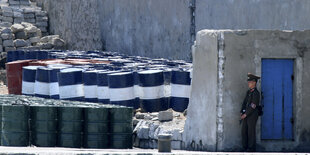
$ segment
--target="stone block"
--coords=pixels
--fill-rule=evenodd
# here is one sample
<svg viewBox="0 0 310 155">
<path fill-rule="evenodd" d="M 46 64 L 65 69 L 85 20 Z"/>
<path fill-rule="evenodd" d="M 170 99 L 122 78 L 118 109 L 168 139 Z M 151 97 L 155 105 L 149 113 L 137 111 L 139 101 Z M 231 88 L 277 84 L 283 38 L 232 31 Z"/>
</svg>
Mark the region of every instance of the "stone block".
<svg viewBox="0 0 310 155">
<path fill-rule="evenodd" d="M 172 121 L 173 119 L 173 113 L 170 111 L 161 111 L 160 113 L 159 111 L 158 117 L 159 121 L 163 122 L 164 121 Z"/>
<path fill-rule="evenodd" d="M 33 24 L 31 23 L 25 22 L 20 23 L 26 28 L 31 27 L 33 27 Z"/>
<path fill-rule="evenodd" d="M 51 36 L 46 36 L 41 38 L 40 41 L 40 42 L 45 43 L 49 43 L 47 42 L 52 43 L 53 39 L 58 38 L 60 38 L 59 35 L 49 35 Z M 144 117 L 145 119 L 145 116 Z"/>
<path fill-rule="evenodd" d="M 28 39 L 27 35 L 26 35 L 25 31 L 22 31 L 15 33 L 15 38 L 18 39 Z"/>
<path fill-rule="evenodd" d="M 2 14 L 2 16 L 7 17 L 13 17 L 13 15 L 14 15 L 12 11 L 3 11 Z"/>
<path fill-rule="evenodd" d="M 43 22 L 45 21 L 41 22 L 36 21 L 36 24 L 34 24 L 38 27 L 47 27 L 48 26 L 48 22 L 47 21 Z"/>
<path fill-rule="evenodd" d="M 183 136 L 183 130 L 179 129 L 174 129 L 172 132 L 172 140 L 178 141 L 182 141 L 183 139 L 182 134 Z"/>
<path fill-rule="evenodd" d="M 143 113 L 136 113 L 135 117 L 138 119 L 144 119 L 145 114 Z"/>
<path fill-rule="evenodd" d="M 41 31 L 42 32 L 47 32 L 47 27 L 38 27 Z"/>
<path fill-rule="evenodd" d="M 140 139 L 139 144 L 139 148 L 147 149 L 151 148 L 149 146 L 149 140 L 144 139 Z"/>
<path fill-rule="evenodd" d="M 20 5 L 30 6 L 31 4 L 29 1 L 21 0 L 20 1 Z"/>
<path fill-rule="evenodd" d="M 25 19 L 31 19 L 35 20 L 35 16 L 34 13 L 25 13 L 24 16 Z"/>
<path fill-rule="evenodd" d="M 38 46 L 42 49 L 52 49 L 53 48 L 53 44 L 49 43 L 39 43 Z"/>
<path fill-rule="evenodd" d="M 9 5 L 20 5 L 20 1 L 18 0 L 8 0 Z"/>
<path fill-rule="evenodd" d="M 4 22 L 8 22 L 13 23 L 13 17 L 6 17 L 4 15 L 2 21 Z"/>
<path fill-rule="evenodd" d="M 14 47 L 4 47 L 5 52 L 11 51 L 15 51 L 17 49 Z"/>
<path fill-rule="evenodd" d="M 3 52 L 3 47 L 4 46 L 0 45 L 0 53 Z"/>
<path fill-rule="evenodd" d="M 28 45 L 27 41 L 26 41 L 22 39 L 17 39 L 13 41 L 15 42 L 14 43 L 15 47 L 23 47 Z"/>
<path fill-rule="evenodd" d="M 36 43 L 40 42 L 40 37 L 33 37 L 29 38 L 30 43 Z"/>
<path fill-rule="evenodd" d="M 24 19 L 24 21 L 32 24 L 35 24 L 35 19 L 33 18 L 29 18 L 31 19 Z"/>
<path fill-rule="evenodd" d="M 24 26 L 20 24 L 13 24 L 11 27 L 12 32 L 14 33 L 19 32 L 24 30 Z"/>
<path fill-rule="evenodd" d="M 36 17 L 36 22 L 47 22 L 48 21 L 48 17 Z"/>
<path fill-rule="evenodd" d="M 14 39 L 14 34 L 10 33 L 3 33 L 2 32 L 1 37 L 3 40 L 7 40 Z"/>
<path fill-rule="evenodd" d="M 140 127 L 137 131 L 137 135 L 139 139 L 149 139 L 149 127 L 147 126 L 144 126 Z"/>
<path fill-rule="evenodd" d="M 36 11 L 35 14 L 36 16 L 41 17 L 47 16 L 47 12 L 45 11 Z"/>
<path fill-rule="evenodd" d="M 3 46 L 6 47 L 13 47 L 14 45 L 13 40 L 3 40 Z"/>
<path fill-rule="evenodd" d="M 25 16 L 25 14 L 35 14 L 35 10 L 31 8 L 25 8 L 23 11 Z"/>
<path fill-rule="evenodd" d="M 159 124 L 157 124 L 153 123 L 149 125 L 149 136 L 152 140 L 153 139 L 157 139 L 157 137 L 155 138 L 156 132 L 156 130 L 159 126 Z"/>
<path fill-rule="evenodd" d="M 34 26 L 30 26 L 32 27 L 26 27 L 25 30 L 26 33 L 36 33 L 40 30 Z"/>
<path fill-rule="evenodd" d="M 24 18 L 24 14 L 23 16 L 22 12 L 20 12 L 14 11 L 13 13 L 13 17 L 18 18 Z"/>
<path fill-rule="evenodd" d="M 1 33 L 12 33 L 12 32 L 11 28 L 3 28 L 2 30 L 1 28 Z"/>
<path fill-rule="evenodd" d="M 22 18 L 14 18 L 14 19 L 13 23 L 16 24 L 18 24 L 24 21 L 24 19 Z"/>
<path fill-rule="evenodd" d="M 2 21 L 1 23 L 0 21 L 0 27 L 4 27 L 7 28 L 11 26 L 13 24 L 10 22 L 6 22 Z"/>
</svg>

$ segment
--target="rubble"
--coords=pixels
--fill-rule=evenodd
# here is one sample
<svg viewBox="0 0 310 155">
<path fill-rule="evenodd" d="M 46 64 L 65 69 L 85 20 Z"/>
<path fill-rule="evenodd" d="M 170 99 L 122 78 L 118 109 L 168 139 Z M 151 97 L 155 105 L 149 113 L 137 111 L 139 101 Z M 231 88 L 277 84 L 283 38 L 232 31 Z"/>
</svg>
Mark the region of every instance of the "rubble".
<svg viewBox="0 0 310 155">
<path fill-rule="evenodd" d="M 170 109 L 166 111 L 162 111 L 158 113 L 143 113 L 137 112 L 133 120 L 139 121 L 136 125 L 134 124 L 135 127 L 133 132 L 134 136 L 134 146 L 139 148 L 150 149 L 157 149 L 158 141 L 158 135 L 165 134 L 170 134 L 172 135 L 172 139 L 171 143 L 172 149 L 179 150 L 184 149 L 183 135 L 183 131 L 186 118 L 184 117 L 182 113 L 175 112 Z M 167 121 L 161 122 L 160 120 L 161 117 L 168 117 L 170 118 L 165 120 Z"/>
</svg>

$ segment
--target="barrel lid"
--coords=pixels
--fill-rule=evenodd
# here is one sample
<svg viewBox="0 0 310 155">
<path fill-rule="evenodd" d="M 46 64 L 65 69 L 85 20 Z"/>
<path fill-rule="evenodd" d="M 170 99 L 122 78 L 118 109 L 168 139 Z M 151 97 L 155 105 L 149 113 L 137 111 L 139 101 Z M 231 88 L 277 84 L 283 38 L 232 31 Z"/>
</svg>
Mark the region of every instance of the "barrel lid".
<svg viewBox="0 0 310 155">
<path fill-rule="evenodd" d="M 59 71 L 62 73 L 66 73 L 75 72 L 80 72 L 84 70 L 81 68 L 66 68 Z"/>
<path fill-rule="evenodd" d="M 34 70 L 38 70 L 36 69 L 43 66 L 24 66 L 23 69 Z"/>
<path fill-rule="evenodd" d="M 164 72 L 161 70 L 146 70 L 138 72 L 140 74 L 152 74 Z"/>
<path fill-rule="evenodd" d="M 172 136 L 171 134 L 159 134 L 158 137 L 158 139 L 165 140 L 171 140 Z"/>
<path fill-rule="evenodd" d="M 118 73 L 114 73 L 108 74 L 111 76 L 118 76 L 125 75 L 132 74 L 132 72 L 116 72 Z"/>
</svg>

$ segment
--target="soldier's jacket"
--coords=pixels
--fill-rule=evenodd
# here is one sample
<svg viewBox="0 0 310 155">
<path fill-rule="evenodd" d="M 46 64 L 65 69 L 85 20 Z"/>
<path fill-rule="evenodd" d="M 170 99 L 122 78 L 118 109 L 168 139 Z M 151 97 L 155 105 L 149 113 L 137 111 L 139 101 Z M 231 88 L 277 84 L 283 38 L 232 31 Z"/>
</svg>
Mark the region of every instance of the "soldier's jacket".
<svg viewBox="0 0 310 155">
<path fill-rule="evenodd" d="M 256 87 L 252 89 L 250 89 L 247 91 L 245 99 L 244 99 L 240 113 L 243 113 L 243 110 L 245 110 L 245 115 L 246 113 L 247 117 L 251 115 L 254 111 L 257 111 L 257 108 L 255 107 L 259 106 L 260 99 L 260 95 L 259 92 Z"/>
</svg>

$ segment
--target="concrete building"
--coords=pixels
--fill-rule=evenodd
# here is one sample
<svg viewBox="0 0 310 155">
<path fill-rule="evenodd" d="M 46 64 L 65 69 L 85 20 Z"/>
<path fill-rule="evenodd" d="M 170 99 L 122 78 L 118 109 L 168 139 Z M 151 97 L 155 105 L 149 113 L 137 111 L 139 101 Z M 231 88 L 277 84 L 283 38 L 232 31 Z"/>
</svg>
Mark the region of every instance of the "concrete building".
<svg viewBox="0 0 310 155">
<path fill-rule="evenodd" d="M 185 128 L 185 139 L 187 148 L 195 150 L 224 151 L 236 151 L 241 149 L 241 127 L 239 124 L 241 105 L 247 90 L 247 73 L 250 72 L 262 76 L 261 82 L 259 82 L 257 87 L 262 94 L 262 103 L 264 106 L 264 115 L 259 118 L 257 125 L 257 151 L 310 151 L 310 108 L 309 104 L 310 98 L 310 90 L 309 86 L 310 82 L 310 31 L 288 31 L 254 30 L 237 31 L 227 30 L 203 30 L 198 32 L 195 43 L 193 47 L 193 58 L 194 66 L 192 84 L 192 91 Z"/>
</svg>

